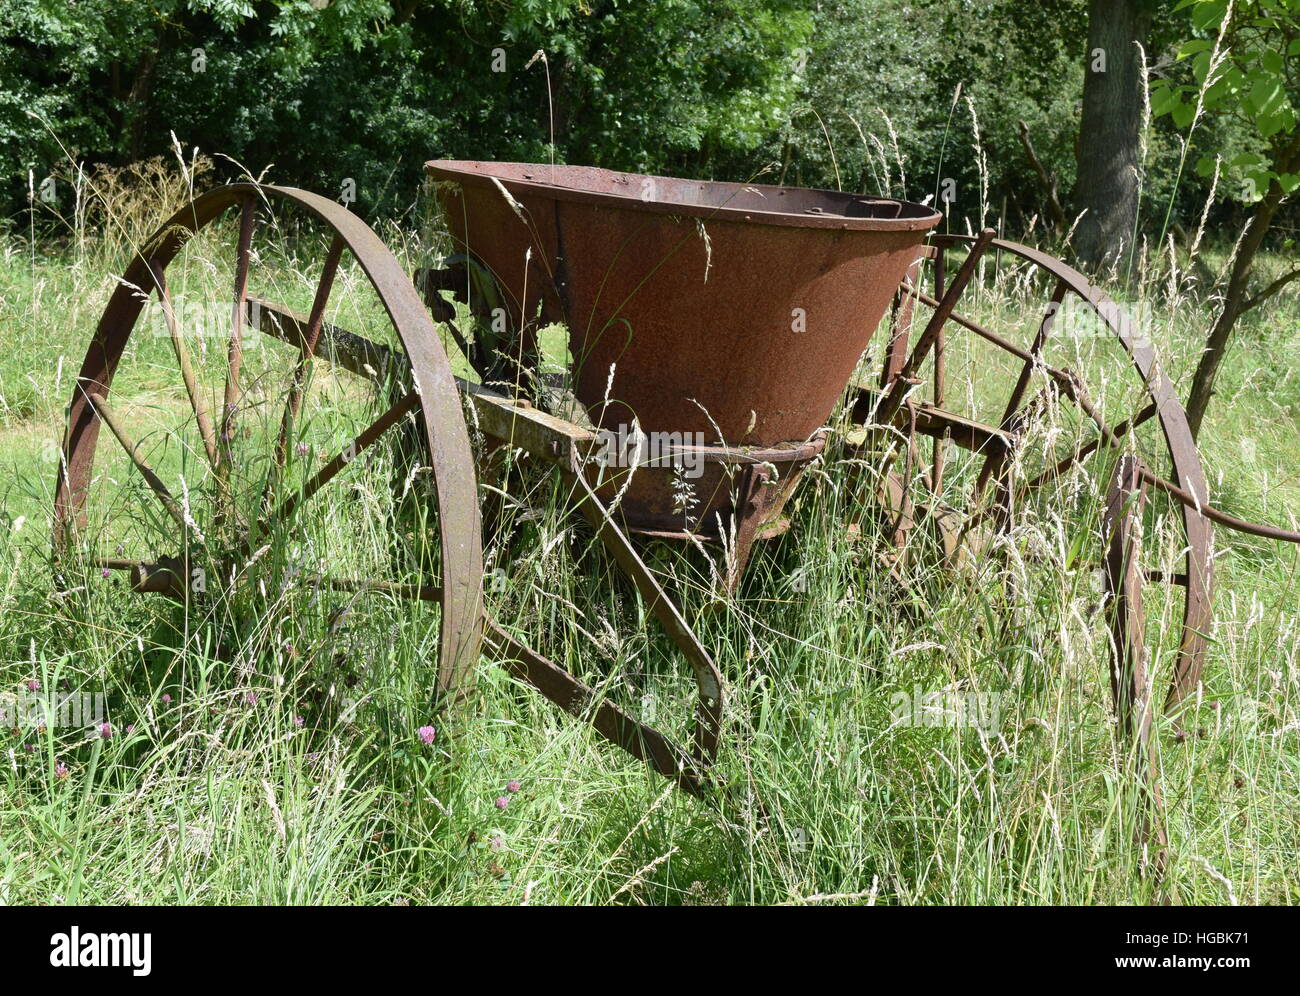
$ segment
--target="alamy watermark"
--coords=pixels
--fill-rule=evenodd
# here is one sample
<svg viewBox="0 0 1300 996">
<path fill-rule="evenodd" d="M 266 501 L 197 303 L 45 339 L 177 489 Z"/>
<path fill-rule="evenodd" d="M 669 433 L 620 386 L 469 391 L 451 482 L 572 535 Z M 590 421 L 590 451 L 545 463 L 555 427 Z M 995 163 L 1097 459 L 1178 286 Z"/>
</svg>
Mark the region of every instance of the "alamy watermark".
<svg viewBox="0 0 1300 996">
<path fill-rule="evenodd" d="M 68 932 L 54 933 L 50 939 L 51 950 L 49 958 L 50 966 L 58 968 L 66 967 L 77 968 L 93 967 L 110 968 L 130 968 L 134 977 L 150 976 L 152 964 L 152 933 L 110 933 L 82 932 L 78 926 L 72 926 Z"/>
<path fill-rule="evenodd" d="M 597 465 L 609 468 L 670 467 L 681 471 L 684 477 L 693 479 L 702 476 L 706 443 L 704 434 L 699 432 L 643 432 L 636 426 L 620 425 L 616 430 L 602 429 L 597 431 L 597 442 L 590 452 Z"/>
<path fill-rule="evenodd" d="M 178 336 L 189 339 L 212 339 L 227 340 L 234 325 L 235 316 L 232 303 L 207 300 L 192 300 L 180 295 L 171 298 L 172 316 Z M 243 339 L 246 349 L 257 346 L 261 338 L 256 332 L 261 320 L 260 304 L 254 301 L 243 327 Z M 160 303 L 155 302 L 150 315 L 150 326 L 153 337 L 170 338 L 171 330 L 166 312 Z"/>
<path fill-rule="evenodd" d="M 0 695 L 0 727 L 31 727 L 68 728 L 100 726 L 105 720 L 105 698 L 103 693 L 61 693 L 45 692 L 38 689 L 24 688 L 19 693 Z"/>
<path fill-rule="evenodd" d="M 995 692 L 965 691 L 951 689 L 923 690 L 920 685 L 914 684 L 911 692 L 900 691 L 891 696 L 891 716 L 895 725 L 907 727 L 942 727 L 978 729 L 986 733 L 994 733 L 1002 724 L 1002 694 Z"/>
<path fill-rule="evenodd" d="M 1114 337 L 1116 329 L 1126 335 L 1133 349 L 1148 349 L 1152 347 L 1151 331 L 1163 320 L 1149 301 L 1120 302 L 1107 300 L 1096 306 L 1080 298 L 1070 297 L 1059 303 L 1051 303 L 1046 312 L 1052 322 L 1051 336 L 1077 339 Z"/>
</svg>

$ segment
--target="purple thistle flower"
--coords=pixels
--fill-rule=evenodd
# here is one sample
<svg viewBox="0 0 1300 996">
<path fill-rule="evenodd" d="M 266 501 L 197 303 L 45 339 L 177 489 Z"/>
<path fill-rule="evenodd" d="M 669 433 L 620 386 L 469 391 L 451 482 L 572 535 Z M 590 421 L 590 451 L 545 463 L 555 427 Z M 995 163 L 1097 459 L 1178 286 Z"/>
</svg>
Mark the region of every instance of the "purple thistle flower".
<svg viewBox="0 0 1300 996">
<path fill-rule="evenodd" d="M 507 783 L 506 789 L 511 793 L 517 793 L 521 788 L 521 783 L 516 780 L 512 780 Z"/>
<path fill-rule="evenodd" d="M 103 568 L 101 571 L 101 577 L 105 579 L 109 578 L 111 575 L 111 571 L 107 568 Z"/>
<path fill-rule="evenodd" d="M 495 807 L 502 810 L 506 809 L 509 804 L 509 799 L 505 796 L 500 796 L 495 801 Z"/>
<path fill-rule="evenodd" d="M 436 736 L 436 731 L 434 727 L 426 725 L 419 728 L 417 732 L 422 743 L 426 745 L 432 745 Z"/>
</svg>

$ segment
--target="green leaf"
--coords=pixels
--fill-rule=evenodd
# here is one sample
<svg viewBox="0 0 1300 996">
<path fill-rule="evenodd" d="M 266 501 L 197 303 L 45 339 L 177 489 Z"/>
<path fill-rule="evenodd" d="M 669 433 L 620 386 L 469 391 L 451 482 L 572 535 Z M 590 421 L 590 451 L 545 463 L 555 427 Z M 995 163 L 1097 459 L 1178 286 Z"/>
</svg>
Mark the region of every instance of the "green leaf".
<svg viewBox="0 0 1300 996">
<path fill-rule="evenodd" d="M 1198 53 L 1212 49 L 1214 42 L 1208 39 L 1193 39 L 1182 44 L 1178 51 L 1177 60 L 1181 60 Z"/>
<path fill-rule="evenodd" d="M 1222 23 L 1227 13 L 1228 0 L 1208 0 L 1197 3 L 1192 12 L 1193 23 L 1201 30 L 1217 29 Z"/>
<path fill-rule="evenodd" d="M 1239 167 L 1262 166 L 1267 164 L 1267 160 L 1262 156 L 1256 153 L 1246 152 L 1237 155 L 1229 160 L 1226 165 L 1230 167 Z"/>
<path fill-rule="evenodd" d="M 1194 77 L 1198 82 L 1202 82 L 1206 79 L 1209 69 L 1211 54 L 1209 51 L 1202 51 L 1193 58 L 1192 66 Z"/>
<path fill-rule="evenodd" d="M 1169 112 L 1173 103 L 1177 98 L 1177 93 L 1167 83 L 1155 86 L 1151 92 L 1150 105 L 1152 117 L 1159 117 Z"/>
<path fill-rule="evenodd" d="M 1272 115 L 1277 113 L 1286 100 L 1280 81 L 1276 78 L 1260 76 L 1255 79 L 1248 98 L 1249 102 L 1255 109 L 1259 115 Z"/>
</svg>

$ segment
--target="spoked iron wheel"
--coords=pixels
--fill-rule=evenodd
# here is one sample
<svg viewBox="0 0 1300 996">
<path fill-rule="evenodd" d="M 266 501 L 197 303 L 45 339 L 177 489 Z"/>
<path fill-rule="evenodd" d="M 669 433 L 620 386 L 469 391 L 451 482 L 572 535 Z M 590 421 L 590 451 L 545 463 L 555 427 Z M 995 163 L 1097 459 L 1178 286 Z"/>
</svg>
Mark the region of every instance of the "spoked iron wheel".
<svg viewBox="0 0 1300 996">
<path fill-rule="evenodd" d="M 362 592 L 382 591 L 395 603 L 390 626 L 420 610 L 440 696 L 458 687 L 477 658 L 482 631 L 480 534 L 473 459 L 453 376 L 426 308 L 400 264 L 363 222 L 338 204 L 302 190 L 239 183 L 204 194 L 175 214 L 132 258 L 102 316 L 74 389 L 55 507 L 56 551 L 86 558 L 96 572 L 122 572 L 136 593 L 163 593 L 196 608 L 209 607 L 214 592 L 283 601 L 289 613 L 352 613 Z M 339 377 L 327 346 L 332 322 L 342 320 L 368 337 L 367 378 Z M 301 320 L 267 323 L 275 334 L 264 337 L 254 316 L 263 297 L 301 311 Z M 308 589 L 301 599 L 285 593 L 295 586 Z"/>
<path fill-rule="evenodd" d="M 1062 566 L 1101 572 L 1102 598 L 1110 617 L 1112 674 L 1121 719 L 1143 739 L 1150 728 L 1148 674 L 1170 674 L 1166 708 L 1173 712 L 1199 683 L 1211 611 L 1210 521 L 1162 491 L 1144 492 L 1145 472 L 1170 480 L 1202 501 L 1208 496 L 1204 474 L 1182 407 L 1155 357 L 1148 331 L 1074 269 L 1032 248 L 996 239 L 988 229 L 977 237 L 937 235 L 909 272 L 896 303 L 878 389 L 863 389 L 855 405 L 855 421 L 894 425 L 893 468 L 882 489 L 897 549 L 906 550 L 909 530 L 925 519 L 937 524 L 946 556 L 979 551 L 1014 528 L 1032 557 L 1034 537 L 1065 536 L 1066 548 L 1050 554 Z"/>
</svg>

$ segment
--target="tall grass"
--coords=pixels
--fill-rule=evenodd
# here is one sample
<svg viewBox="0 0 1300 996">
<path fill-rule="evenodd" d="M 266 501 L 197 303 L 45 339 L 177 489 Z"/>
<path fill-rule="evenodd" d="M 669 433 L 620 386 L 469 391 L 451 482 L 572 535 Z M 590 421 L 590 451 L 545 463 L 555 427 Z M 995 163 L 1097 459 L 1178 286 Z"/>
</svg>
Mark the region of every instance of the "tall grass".
<svg viewBox="0 0 1300 996">
<path fill-rule="evenodd" d="M 685 798 L 483 657 L 472 697 L 454 714 L 429 713 L 436 614 L 375 596 L 318 603 L 293 585 L 222 603 L 214 617 L 195 619 L 85 567 L 56 581 L 49 556 L 50 509 L 70 380 L 130 246 L 169 208 L 102 189 L 112 221 L 79 209 L 62 246 L 34 254 L 12 239 L 0 271 L 0 320 L 9 344 L 0 365 L 0 688 L 12 716 L 27 686 L 103 693 L 111 729 L 16 724 L 5 734 L 0 769 L 0 901 L 12 903 L 1113 903 L 1280 903 L 1300 901 L 1295 859 L 1300 838 L 1300 692 L 1294 550 L 1220 535 L 1215 549 L 1220 584 L 1209 667 L 1182 734 L 1162 725 L 1159 754 L 1171 843 L 1168 872 L 1158 884 L 1135 832 L 1140 818 L 1109 700 L 1106 638 L 1090 573 L 1068 568 L 1073 535 L 1095 528 L 1096 494 L 1083 490 L 1079 507 L 1033 510 L 994 554 L 943 572 L 921 558 L 891 579 L 881 521 L 866 499 L 871 477 L 847 444 L 848 424 L 837 415 L 828 450 L 797 491 L 790 533 L 761 547 L 740 592 L 723 598 L 712 581 L 724 571 L 718 549 L 651 545 L 646 556 L 680 597 L 732 689 L 719 776 L 730 788 L 710 802 Z M 690 684 L 641 602 L 573 515 L 555 478 L 523 463 L 502 479 L 502 532 L 513 540 L 489 549 L 488 599 L 497 618 L 608 694 L 682 736 L 690 710 Z M 1226 367 L 1203 447 L 1218 504 L 1280 521 L 1299 512 L 1295 423 L 1300 387 L 1285 360 L 1297 342 L 1296 300 L 1282 296 L 1253 315 Z M 1161 316 L 1166 367 L 1177 379 L 1193 364 L 1210 310 L 1194 283 L 1167 280 L 1167 258 L 1152 250 L 1140 272 Z M 379 491 L 317 506 L 300 524 L 301 534 L 337 544 L 344 515 L 359 559 L 384 560 L 392 535 Z M 992 728 L 910 722 L 896 704 L 918 691 L 997 696 L 1001 712 Z M 118 391 L 139 410 L 178 394 L 146 349 Z M 1010 279 L 988 283 L 980 306 L 1000 316 L 1031 314 L 1026 289 Z M 985 371 L 951 345 L 950 398 L 978 402 Z M 310 294 L 308 258 L 289 251 L 260 265 L 286 287 Z M 384 231 L 412 267 L 430 252 L 423 233 Z M 188 290 L 225 300 L 229 276 L 215 264 Z"/>
</svg>

